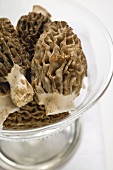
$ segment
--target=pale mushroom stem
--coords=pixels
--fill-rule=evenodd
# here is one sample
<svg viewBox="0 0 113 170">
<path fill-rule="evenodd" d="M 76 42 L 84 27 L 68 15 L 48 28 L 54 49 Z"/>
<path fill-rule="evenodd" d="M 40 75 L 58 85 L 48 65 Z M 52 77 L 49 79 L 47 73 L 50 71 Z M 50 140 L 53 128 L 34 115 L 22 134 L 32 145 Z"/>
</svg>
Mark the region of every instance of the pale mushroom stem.
<svg viewBox="0 0 113 170">
<path fill-rule="evenodd" d="M 10 113 L 14 113 L 14 112 L 19 110 L 20 109 L 16 106 L 14 104 L 11 99 L 10 94 L 2 96 L 0 96 L 0 129 L 4 128 L 3 127 L 3 123 L 6 119 Z"/>
<path fill-rule="evenodd" d="M 29 102 L 33 100 L 33 96 L 34 94 L 32 86 L 30 84 L 25 77 L 21 72 L 21 67 L 19 65 L 15 64 L 11 70 L 11 74 L 10 72 L 7 77 L 7 81 L 8 81 L 10 85 L 11 97 L 12 100 L 16 106 L 21 107 L 25 105 Z"/>
<path fill-rule="evenodd" d="M 48 115 L 52 115 L 61 113 L 66 112 L 67 112 L 71 111 L 75 109 L 74 100 L 76 96 L 74 93 L 66 96 L 62 95 L 64 94 L 54 93 L 39 93 L 38 91 L 37 95 L 38 95 L 39 104 L 41 105 L 45 105 L 46 113 Z"/>
<path fill-rule="evenodd" d="M 51 15 L 46 9 L 39 5 L 34 5 L 32 11 L 32 12 L 41 13 L 45 16 L 49 18 L 51 18 Z"/>
</svg>

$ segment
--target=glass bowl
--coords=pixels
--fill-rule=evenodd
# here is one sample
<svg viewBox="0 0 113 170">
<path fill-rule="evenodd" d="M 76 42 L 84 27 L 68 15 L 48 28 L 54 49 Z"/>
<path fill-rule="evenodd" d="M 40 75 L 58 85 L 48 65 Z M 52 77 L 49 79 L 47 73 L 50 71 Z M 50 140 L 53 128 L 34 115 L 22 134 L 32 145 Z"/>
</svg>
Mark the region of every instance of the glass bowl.
<svg viewBox="0 0 113 170">
<path fill-rule="evenodd" d="M 73 31 L 77 34 L 80 39 L 82 44 L 83 50 L 87 59 L 88 71 L 88 76 L 84 80 L 84 84 L 85 88 L 81 90 L 80 96 L 74 101 L 75 103 L 76 109 L 70 112 L 70 115 L 63 120 L 57 123 L 47 126 L 30 130 L 11 131 L 7 130 L 0 130 L 0 139 L 7 141 L 10 145 L 10 141 L 15 142 L 15 141 L 22 142 L 29 142 L 35 139 L 42 139 L 48 137 L 61 131 L 64 132 L 66 128 L 66 133 L 72 133 L 72 130 L 68 130 L 69 126 L 71 125 L 73 126 L 72 129 L 77 129 L 72 124 L 74 121 L 80 128 L 80 116 L 96 103 L 102 96 L 106 90 L 110 82 L 112 77 L 113 65 L 113 46 L 111 38 L 108 32 L 105 27 L 101 22 L 94 14 L 84 7 L 78 4 L 72 0 L 56 0 L 52 1 L 48 0 L 22 0 L 16 1 L 12 0 L 8 1 L 4 0 L 0 0 L 0 17 L 8 17 L 12 22 L 12 23 L 16 25 L 16 23 L 20 16 L 26 14 L 32 10 L 32 6 L 38 4 L 46 8 L 52 15 L 52 20 L 62 20 L 67 21 L 69 25 L 73 28 Z M 76 131 L 78 134 L 77 130 Z M 56 136 L 57 137 L 58 133 Z"/>
<path fill-rule="evenodd" d="M 66 1 L 60 0 L 56 0 L 52 1 L 48 0 L 39 0 L 38 2 L 34 0 L 32 2 L 25 0 L 16 1 L 10 0 L 7 4 L 5 0 L 0 2 L 2 10 L 0 10 L 0 17 L 4 16 L 10 18 L 13 24 L 16 24 L 17 19 L 21 16 L 31 11 L 33 5 L 38 3 L 46 8 L 53 15 L 52 20 L 62 20 L 67 21 L 69 25 L 70 25 L 81 40 L 83 50 L 87 59 L 88 69 L 88 77 L 84 81 L 85 89 L 81 90 L 80 96 L 75 100 L 76 110 L 70 113 L 70 115 L 62 121 L 45 127 L 30 130 L 18 131 L 14 131 L 0 130 L 0 139 L 4 139 L 8 140 L 10 139 L 23 140 L 36 139 L 46 137 L 56 133 L 56 132 L 60 131 L 68 126 L 84 112 L 95 104 L 105 92 L 108 86 L 112 76 L 113 60 L 111 56 L 113 55 L 112 44 L 111 38 L 110 38 L 109 34 L 106 29 L 96 16 L 93 15 L 90 11 L 83 7 L 73 1 L 65 0 Z M 14 7 L 12 10 L 12 5 Z"/>
</svg>

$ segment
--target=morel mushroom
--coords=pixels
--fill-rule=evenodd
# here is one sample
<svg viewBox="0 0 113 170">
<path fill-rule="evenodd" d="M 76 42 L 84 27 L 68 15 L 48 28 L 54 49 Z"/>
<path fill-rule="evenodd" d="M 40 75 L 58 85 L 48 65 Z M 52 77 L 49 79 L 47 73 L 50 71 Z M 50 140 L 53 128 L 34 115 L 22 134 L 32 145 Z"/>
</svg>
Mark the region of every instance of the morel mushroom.
<svg viewBox="0 0 113 170">
<path fill-rule="evenodd" d="M 15 35 L 16 35 L 14 27 L 11 23 L 9 19 L 5 18 L 0 18 L 0 31 L 3 35 L 7 36 L 5 35 L 9 36 L 12 35 L 10 36 Z"/>
<path fill-rule="evenodd" d="M 5 78 L 10 71 L 14 64 L 16 64 L 20 65 L 23 69 L 23 70 L 27 70 L 26 69 L 30 64 L 28 58 L 29 58 L 29 54 L 24 50 L 24 48 L 20 43 L 18 39 L 18 38 L 13 37 L 5 36 L 1 33 L 0 34 L 0 82 L 5 82 L 7 81 L 6 78 Z"/>
<path fill-rule="evenodd" d="M 42 105 L 37 105 L 36 101 L 34 99 L 33 101 L 29 103 L 21 108 L 20 109 L 20 110 L 13 113 L 9 115 L 3 125 L 3 129 L 10 130 L 16 129 L 18 130 L 36 128 L 41 127 L 52 124 L 53 123 L 57 122 L 65 118 L 69 115 L 66 111 L 66 113 L 63 113 L 56 115 L 47 116 L 46 114 L 45 107 Z"/>
<path fill-rule="evenodd" d="M 73 101 L 74 100 L 76 96 L 78 96 L 81 88 L 83 79 L 87 72 L 87 68 L 86 59 L 82 50 L 81 43 L 77 35 L 72 32 L 72 28 L 69 27 L 66 22 L 61 21 L 55 21 L 57 22 L 52 22 L 48 24 L 45 28 L 44 32 L 40 37 L 36 45 L 36 49 L 34 57 L 32 61 L 31 70 L 32 85 L 37 96 L 37 103 L 45 105 L 46 111 L 48 115 L 69 111 L 75 108 Z"/>
<path fill-rule="evenodd" d="M 18 39 L 18 38 L 10 36 L 4 36 L 1 32 L 0 34 L 0 83 L 8 81 L 11 86 L 11 96 L 12 100 L 15 104 L 16 106 L 20 107 L 26 104 L 32 100 L 33 94 L 33 90 L 31 85 L 30 85 L 25 77 L 26 75 L 26 71 L 30 64 L 29 60 L 28 59 L 29 54 L 25 51 L 23 47 L 20 43 Z M 21 74 L 24 78 L 24 82 L 25 80 L 29 86 L 26 86 L 27 94 L 24 86 L 20 86 L 21 83 L 18 81 L 16 81 L 20 79 L 18 78 L 20 75 L 14 77 L 14 71 L 11 75 L 11 72 L 12 68 L 16 65 L 22 68 L 21 70 Z M 15 80 L 16 87 L 18 87 L 18 92 L 16 91 L 15 90 L 15 86 L 11 82 L 12 79 L 16 79 Z M 20 101 L 20 96 L 23 97 L 24 95 L 24 101 L 21 101 L 21 105 L 20 103 L 17 99 L 17 97 Z M 25 100 L 25 96 L 27 97 Z M 23 75 L 24 73 L 25 75 L 25 76 Z M 22 91 L 23 89 L 24 93 Z M 11 78 L 12 76 L 13 78 Z M 14 83 L 14 81 L 12 82 Z M 15 93 L 13 92 L 15 91 Z M 28 96 L 29 94 L 29 98 Z"/>
<path fill-rule="evenodd" d="M 16 31 L 17 29 L 17 34 L 20 39 L 22 43 L 25 47 L 25 49 L 29 52 L 30 56 L 30 60 L 31 60 L 34 54 L 34 49 L 37 41 L 40 36 L 40 34 L 42 34 L 44 30 L 44 26 L 49 22 L 50 22 L 50 19 L 42 14 L 40 13 L 31 12 L 27 15 L 25 15 L 20 18 L 17 24 Z"/>
</svg>

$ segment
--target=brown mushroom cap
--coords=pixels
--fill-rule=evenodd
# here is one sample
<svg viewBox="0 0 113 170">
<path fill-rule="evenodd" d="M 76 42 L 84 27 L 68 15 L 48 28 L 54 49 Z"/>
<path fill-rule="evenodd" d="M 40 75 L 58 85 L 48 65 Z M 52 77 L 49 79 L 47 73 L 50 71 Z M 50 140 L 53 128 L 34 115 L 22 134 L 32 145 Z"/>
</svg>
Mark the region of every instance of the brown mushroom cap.
<svg viewBox="0 0 113 170">
<path fill-rule="evenodd" d="M 22 40 L 21 41 L 24 45 L 26 49 L 30 54 L 30 60 L 31 60 L 34 54 L 34 51 L 35 45 L 38 39 L 43 32 L 45 24 L 46 24 L 51 21 L 50 20 L 49 18 L 40 13 L 31 12 L 27 15 L 25 15 L 20 18 L 17 24 L 17 27 L 16 28 L 18 37 Z"/>
<path fill-rule="evenodd" d="M 66 22 L 62 21 L 56 21 L 48 24 L 45 28 L 44 32 L 40 37 L 36 45 L 36 49 L 34 57 L 32 61 L 31 69 L 31 73 L 32 83 L 34 87 L 35 90 L 39 88 L 40 89 L 44 89 L 42 90 L 46 93 L 54 93 L 54 92 L 66 95 L 72 94 L 74 92 L 78 97 L 81 88 L 82 86 L 82 81 L 85 75 L 86 75 L 87 69 L 86 59 L 82 50 L 81 43 L 77 35 L 72 32 L 72 28 L 69 27 Z"/>
<path fill-rule="evenodd" d="M 6 78 L 7 75 L 10 75 L 11 70 L 16 64 L 20 66 L 25 72 L 25 76 L 28 80 L 32 79 L 32 84 L 36 95 L 34 99 L 21 107 L 20 105 L 20 110 L 16 107 L 14 111 L 7 114 L 8 117 L 4 119 L 3 125 L 3 129 L 10 130 L 16 129 L 18 130 L 36 128 L 48 125 L 59 121 L 63 119 L 70 114 L 68 113 L 73 107 L 73 101 L 76 95 L 78 96 L 81 88 L 83 79 L 87 74 L 87 65 L 85 56 L 82 50 L 81 43 L 79 39 L 76 34 L 74 34 L 71 27 L 69 27 L 67 23 L 63 21 L 59 21 L 51 22 L 50 18 L 40 13 L 30 12 L 29 14 L 21 17 L 17 23 L 16 32 L 10 21 L 6 18 L 0 19 L 0 95 L 9 95 L 10 98 L 9 90 L 10 88 Z M 63 110 L 66 105 L 67 105 L 67 101 L 71 101 L 70 110 Z M 43 93 L 46 99 L 44 104 L 39 101 L 39 96 L 43 98 Z M 64 107 L 59 108 L 60 99 L 64 100 Z M 49 112 L 50 111 L 53 104 L 58 106 L 53 107 L 53 111 Z M 48 97 L 46 98 L 44 94 L 48 94 Z M 53 116 L 56 110 L 57 107 L 57 113 Z M 47 113 L 48 107 L 50 109 Z M 58 100 L 57 105 L 56 103 L 57 99 Z M 30 64 L 31 60 L 33 62 Z M 47 115 L 49 113 L 52 115 Z M 12 97 L 11 100 L 12 103 Z M 62 107 L 62 101 L 61 104 Z"/>
<path fill-rule="evenodd" d="M 29 53 L 26 52 L 24 48 L 21 44 L 18 38 L 12 36 L 8 36 L 4 35 L 1 33 L 0 34 L 0 82 L 5 82 L 7 81 L 5 77 L 6 76 L 7 76 L 14 64 L 16 64 L 20 65 L 23 69 L 23 70 L 27 70 L 26 69 L 30 64 L 28 59 L 29 57 Z"/>
<path fill-rule="evenodd" d="M 20 109 L 20 110 L 10 114 L 7 118 L 3 124 L 3 129 L 10 130 L 16 129 L 18 130 L 36 128 L 44 126 L 57 122 L 61 120 L 70 114 L 66 113 L 68 112 L 65 113 L 49 116 L 46 115 L 46 112 L 44 107 L 42 104 L 41 106 L 36 103 L 34 99 L 33 101 L 29 103 L 21 108 Z"/>
<path fill-rule="evenodd" d="M 12 37 L 13 33 L 15 36 L 15 31 L 14 27 L 11 23 L 9 19 L 5 18 L 0 18 L 0 32 L 4 35 L 10 36 L 11 35 Z"/>
</svg>

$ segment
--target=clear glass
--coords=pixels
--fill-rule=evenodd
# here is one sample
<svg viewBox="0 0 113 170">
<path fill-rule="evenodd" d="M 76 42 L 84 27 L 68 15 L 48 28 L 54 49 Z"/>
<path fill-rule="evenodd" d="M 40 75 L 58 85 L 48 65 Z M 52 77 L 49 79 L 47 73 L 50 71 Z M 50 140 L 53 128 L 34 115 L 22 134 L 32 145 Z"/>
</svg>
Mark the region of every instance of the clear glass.
<svg viewBox="0 0 113 170">
<path fill-rule="evenodd" d="M 67 21 L 69 25 L 70 25 L 81 40 L 82 44 L 83 50 L 87 59 L 88 69 L 88 77 L 84 79 L 85 89 L 82 89 L 79 97 L 75 100 L 76 110 L 72 111 L 68 117 L 61 121 L 45 127 L 29 130 L 18 131 L 0 130 L 0 139 L 8 142 L 6 143 L 10 145 L 9 141 L 28 142 L 35 139 L 42 139 L 48 137 L 61 131 L 64 135 L 63 129 L 67 133 L 73 132 L 68 130 L 67 130 L 73 122 L 77 123 L 78 119 L 81 115 L 83 113 L 88 109 L 94 105 L 102 96 L 106 90 L 110 82 L 112 77 L 113 65 L 113 44 L 109 34 L 105 27 L 97 17 L 91 12 L 89 10 L 78 4 L 72 0 L 56 0 L 52 1 L 48 0 L 21 0 L 17 1 L 13 0 L 8 1 L 6 0 L 0 0 L 0 17 L 8 17 L 16 26 L 17 19 L 22 15 L 26 14 L 32 10 L 32 6 L 37 3 L 42 6 L 46 8 L 52 15 L 52 20 L 62 20 Z M 73 129 L 80 129 L 80 125 Z M 68 144 L 69 142 L 71 146 L 71 140 L 68 140 Z M 22 167 L 19 169 L 26 169 Z M 51 137 L 51 143 L 53 140 Z M 66 138 L 62 139 L 66 141 Z M 59 136 L 59 141 L 61 138 Z M 1 146 L 3 144 L 1 141 Z M 5 148 L 5 143 L 4 146 Z M 27 169 L 28 170 L 28 166 Z"/>
</svg>

